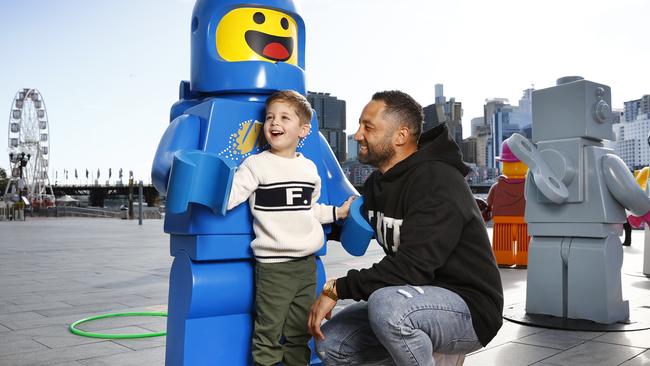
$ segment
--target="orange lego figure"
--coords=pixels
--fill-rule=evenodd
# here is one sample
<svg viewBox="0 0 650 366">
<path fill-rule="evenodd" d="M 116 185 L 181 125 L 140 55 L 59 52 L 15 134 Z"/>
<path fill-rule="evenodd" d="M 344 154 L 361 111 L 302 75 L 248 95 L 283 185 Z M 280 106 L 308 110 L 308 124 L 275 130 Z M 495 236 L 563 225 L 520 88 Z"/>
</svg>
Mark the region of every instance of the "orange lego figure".
<svg viewBox="0 0 650 366">
<path fill-rule="evenodd" d="M 498 266 L 510 266 L 514 265 L 524 267 L 528 264 L 528 246 L 530 239 L 527 229 L 527 224 L 524 219 L 525 206 L 524 189 L 527 166 L 514 155 L 505 141 L 501 145 L 501 156 L 495 158 L 502 163 L 502 174 L 491 188 L 488 195 L 487 203 L 492 215 L 494 225 L 492 242 L 493 250 Z"/>
</svg>

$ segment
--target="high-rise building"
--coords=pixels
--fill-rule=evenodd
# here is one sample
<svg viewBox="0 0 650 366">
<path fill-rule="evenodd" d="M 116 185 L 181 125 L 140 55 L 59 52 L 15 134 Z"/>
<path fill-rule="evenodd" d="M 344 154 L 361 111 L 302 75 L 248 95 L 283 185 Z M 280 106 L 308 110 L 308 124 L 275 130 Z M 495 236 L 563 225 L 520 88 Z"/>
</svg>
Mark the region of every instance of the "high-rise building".
<svg viewBox="0 0 650 366">
<path fill-rule="evenodd" d="M 471 131 L 470 136 L 474 137 L 478 136 L 478 127 L 484 125 L 485 121 L 484 117 L 476 117 L 471 119 Z"/>
<path fill-rule="evenodd" d="M 423 108 L 424 112 L 424 118 L 423 131 L 426 131 L 437 126 L 442 123 L 446 123 L 450 134 L 453 140 L 460 146 L 462 139 L 462 102 L 455 102 L 455 98 L 450 98 L 448 102 L 444 95 L 443 86 L 442 84 L 435 84 L 435 103 L 427 106 Z"/>
<path fill-rule="evenodd" d="M 435 98 L 434 100 L 436 104 L 443 105 L 446 101 L 446 99 L 444 95 L 444 85 L 442 84 L 435 84 L 434 89 L 435 87 Z"/>
<path fill-rule="evenodd" d="M 638 115 L 643 114 L 650 115 L 650 95 L 644 95 L 643 97 L 637 100 L 633 100 L 624 102 L 624 113 L 626 122 L 632 122 L 636 120 Z"/>
<path fill-rule="evenodd" d="M 342 164 L 342 169 L 344 173 L 352 185 L 356 187 L 362 187 L 366 180 L 376 169 L 376 168 L 366 164 L 361 163 L 355 160 L 348 160 Z"/>
<path fill-rule="evenodd" d="M 472 164 L 476 164 L 477 160 L 477 137 L 470 137 L 463 140 L 460 146 L 464 162 Z"/>
<path fill-rule="evenodd" d="M 612 108 L 612 114 L 613 124 L 616 124 L 621 123 L 625 121 L 625 111 L 624 109 L 616 108 Z"/>
<path fill-rule="evenodd" d="M 490 126 L 491 134 L 487 143 L 488 149 L 494 152 L 493 156 L 490 155 L 486 156 L 486 166 L 493 168 L 498 168 L 498 163 L 493 157 L 500 155 L 502 142 L 514 133 L 520 133 L 531 139 L 532 125 L 532 88 L 523 90 L 523 96 L 519 101 L 518 106 L 511 106 L 506 98 L 498 98 L 487 100 L 484 106 L 484 120 L 486 124 Z"/>
<path fill-rule="evenodd" d="M 650 147 L 648 144 L 648 136 L 650 133 L 650 116 L 646 114 L 639 114 L 634 121 L 620 123 L 613 125 L 613 129 L 616 141 L 615 147 L 615 151 L 630 169 L 640 169 L 650 165 Z"/>
<path fill-rule="evenodd" d="M 494 159 L 491 140 L 491 129 L 490 125 L 485 124 L 477 127 L 476 144 L 476 162 L 477 166 L 482 167 L 491 167 L 494 165 L 492 163 Z"/>
<path fill-rule="evenodd" d="M 347 161 L 355 161 L 357 160 L 358 152 L 358 142 L 354 139 L 354 135 L 348 135 L 347 138 Z"/>
<path fill-rule="evenodd" d="M 330 93 L 312 92 L 308 92 L 307 98 L 313 108 L 316 112 L 320 131 L 328 142 L 334 153 L 337 159 L 340 163 L 346 160 L 346 136 L 345 132 L 346 126 L 346 102 L 330 95 Z"/>
</svg>

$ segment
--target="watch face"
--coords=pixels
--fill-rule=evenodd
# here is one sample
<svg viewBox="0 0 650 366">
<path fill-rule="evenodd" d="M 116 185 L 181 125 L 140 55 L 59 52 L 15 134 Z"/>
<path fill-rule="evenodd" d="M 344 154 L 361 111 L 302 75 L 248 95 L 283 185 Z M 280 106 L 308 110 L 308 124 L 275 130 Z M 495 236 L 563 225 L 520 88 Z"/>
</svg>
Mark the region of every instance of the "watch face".
<svg viewBox="0 0 650 366">
<path fill-rule="evenodd" d="M 331 281 L 326 281 L 323 287 L 323 291 L 327 291 L 331 290 L 331 283 L 332 285 Z"/>
</svg>

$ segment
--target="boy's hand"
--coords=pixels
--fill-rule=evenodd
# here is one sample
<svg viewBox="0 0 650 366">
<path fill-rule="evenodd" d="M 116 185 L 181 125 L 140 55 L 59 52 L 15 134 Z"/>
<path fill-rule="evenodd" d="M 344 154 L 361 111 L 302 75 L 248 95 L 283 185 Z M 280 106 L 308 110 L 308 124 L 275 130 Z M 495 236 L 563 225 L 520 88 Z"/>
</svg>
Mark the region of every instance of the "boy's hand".
<svg viewBox="0 0 650 366">
<path fill-rule="evenodd" d="M 349 211 L 351 203 L 358 197 L 356 196 L 350 196 L 341 206 L 336 208 L 336 215 L 339 220 L 347 218 Z"/>
</svg>

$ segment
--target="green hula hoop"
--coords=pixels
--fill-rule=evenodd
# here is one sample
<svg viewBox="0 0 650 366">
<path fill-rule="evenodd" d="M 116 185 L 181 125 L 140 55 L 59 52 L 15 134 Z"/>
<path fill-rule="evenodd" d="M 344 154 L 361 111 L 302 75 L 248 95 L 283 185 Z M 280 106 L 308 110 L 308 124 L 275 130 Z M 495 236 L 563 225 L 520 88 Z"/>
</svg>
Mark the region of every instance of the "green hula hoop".
<svg viewBox="0 0 650 366">
<path fill-rule="evenodd" d="M 147 333 L 123 334 L 108 334 L 85 331 L 75 328 L 80 324 L 91 321 L 100 319 L 116 317 L 135 316 L 154 316 L 167 317 L 167 313 L 163 312 L 128 312 L 124 313 L 112 313 L 90 317 L 76 321 L 69 326 L 69 330 L 74 334 L 86 337 L 108 339 L 126 339 L 145 338 L 162 336 L 166 336 L 166 331 Z"/>
</svg>

